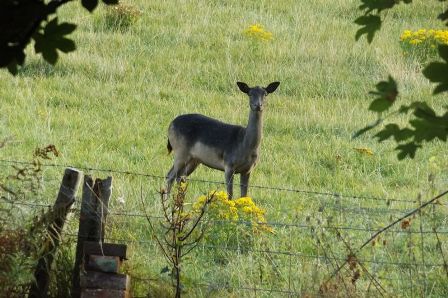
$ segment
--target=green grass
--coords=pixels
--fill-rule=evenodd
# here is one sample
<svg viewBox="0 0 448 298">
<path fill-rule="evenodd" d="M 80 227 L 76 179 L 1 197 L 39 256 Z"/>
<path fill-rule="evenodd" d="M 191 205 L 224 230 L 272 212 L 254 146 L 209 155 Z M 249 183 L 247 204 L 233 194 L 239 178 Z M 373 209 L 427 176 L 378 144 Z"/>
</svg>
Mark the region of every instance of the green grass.
<svg viewBox="0 0 448 298">
<path fill-rule="evenodd" d="M 279 89 L 268 98 L 260 162 L 252 176 L 251 184 L 287 188 L 398 199 L 415 199 L 420 192 L 425 199 L 446 187 L 448 165 L 445 143 L 426 144 L 413 160 L 397 161 L 394 142 L 377 143 L 370 133 L 353 141 L 350 136 L 358 129 L 375 120 L 375 115 L 366 111 L 371 99 L 368 95 L 376 83 L 391 74 L 399 83 L 400 103 L 426 99 L 440 112 L 446 101 L 446 96 L 431 97 L 433 86 L 420 74 L 419 66 L 403 56 L 399 43 L 399 35 L 404 29 L 433 28 L 441 27 L 435 16 L 442 11 L 442 5 L 436 1 L 416 1 L 411 5 L 401 5 L 387 16 L 383 28 L 370 46 L 363 40 L 355 42 L 354 36 L 357 28 L 353 21 L 360 13 L 357 8 L 361 1 L 350 0 L 326 1 L 270 1 L 139 1 L 127 2 L 143 12 L 137 22 L 122 30 L 112 30 L 102 22 L 107 12 L 102 6 L 91 15 L 74 2 L 60 9 L 60 18 L 80 25 L 73 35 L 78 47 L 76 52 L 62 56 L 54 68 L 47 65 L 29 49 L 26 64 L 16 78 L 2 71 L 0 75 L 0 137 L 12 136 L 14 141 L 0 151 L 3 159 L 28 160 L 35 147 L 54 144 L 62 154 L 57 163 L 108 169 L 126 170 L 164 176 L 171 166 L 172 156 L 166 155 L 166 132 L 169 123 L 176 115 L 193 112 L 202 113 L 230 123 L 245 124 L 248 116 L 247 97 L 237 90 L 235 81 L 244 81 L 251 85 L 266 85 L 272 81 L 282 81 Z M 334 269 L 324 261 L 281 255 L 227 252 L 227 264 L 213 263 L 213 256 L 217 251 L 199 248 L 185 264 L 186 291 L 191 296 L 281 296 L 285 294 L 193 286 L 194 283 L 226 284 L 230 287 L 253 287 L 285 289 L 304 294 L 317 295 L 320 283 Z M 255 201 L 266 209 L 268 221 L 303 224 L 308 216 L 316 227 L 331 218 L 334 225 L 376 228 L 390 221 L 388 213 L 370 213 L 331 210 L 336 201 L 330 197 L 253 188 L 250 192 Z M 423 272 L 423 267 L 403 267 L 368 264 L 375 274 L 395 279 L 382 284 L 388 291 L 411 297 L 416 289 L 430 296 L 442 296 L 447 293 L 443 271 L 439 268 Z M 320 231 L 318 237 L 326 237 L 327 248 L 316 247 L 314 234 L 308 230 L 278 227 L 277 234 L 261 240 L 253 249 L 288 251 L 322 255 L 324 249 L 343 259 L 348 254 L 332 231 Z M 142 191 L 150 211 L 160 213 L 156 191 L 164 184 L 161 180 L 115 174 L 112 208 L 126 212 L 143 212 L 140 201 Z M 375 258 L 397 262 L 421 262 L 418 234 L 386 235 L 391 246 L 367 249 L 362 254 L 367 259 Z M 155 279 L 165 263 L 155 244 L 130 243 L 129 267 L 133 275 Z M 118 239 L 151 239 L 145 219 L 129 219 L 111 216 L 110 237 Z M 354 199 L 340 199 L 343 208 L 410 209 L 414 205 Z M 275 38 L 268 42 L 252 42 L 242 32 L 253 23 L 261 23 Z M 62 169 L 45 168 L 45 193 L 55 193 Z M 191 178 L 223 182 L 223 173 L 200 167 Z M 429 251 L 425 256 L 428 263 L 442 263 L 433 238 L 430 234 L 425 243 Z M 343 234 L 355 248 L 369 237 L 370 233 L 343 230 Z M 189 193 L 191 200 L 217 186 L 192 181 Z M 135 295 L 145 295 L 152 283 L 135 279 Z M 365 296 L 368 280 L 364 275 L 356 293 Z M 366 147 L 375 152 L 373 156 L 361 155 L 353 147 Z M 435 189 L 428 186 L 429 173 L 437 174 Z M 442 224 L 446 226 L 446 209 L 439 208 Z M 124 207 L 114 202 L 118 196 L 127 199 Z M 43 195 L 37 199 L 52 203 L 53 197 Z M 422 276 L 427 278 L 428 287 L 423 289 Z M 406 123 L 407 117 L 395 118 L 400 123 Z M 425 219 L 425 229 L 430 229 L 431 223 Z M 435 156 L 436 168 L 429 160 Z M 428 212 L 425 218 L 437 216 Z M 413 242 L 413 249 L 404 247 Z M 418 231 L 417 222 L 411 229 Z M 93 171 L 93 175 L 107 175 Z"/>
</svg>

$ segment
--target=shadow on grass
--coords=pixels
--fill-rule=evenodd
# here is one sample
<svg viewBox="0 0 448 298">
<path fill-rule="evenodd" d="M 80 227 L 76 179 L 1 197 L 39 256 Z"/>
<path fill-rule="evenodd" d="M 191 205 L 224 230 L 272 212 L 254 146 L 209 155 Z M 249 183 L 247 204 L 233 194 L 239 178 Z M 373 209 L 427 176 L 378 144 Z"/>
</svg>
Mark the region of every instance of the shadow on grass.
<svg viewBox="0 0 448 298">
<path fill-rule="evenodd" d="M 70 71 L 67 67 L 60 64 L 60 62 L 54 66 L 41 59 L 42 60 L 34 60 L 25 62 L 24 66 L 20 67 L 18 72 L 18 76 L 25 77 L 44 77 L 63 76 L 68 75 Z"/>
</svg>

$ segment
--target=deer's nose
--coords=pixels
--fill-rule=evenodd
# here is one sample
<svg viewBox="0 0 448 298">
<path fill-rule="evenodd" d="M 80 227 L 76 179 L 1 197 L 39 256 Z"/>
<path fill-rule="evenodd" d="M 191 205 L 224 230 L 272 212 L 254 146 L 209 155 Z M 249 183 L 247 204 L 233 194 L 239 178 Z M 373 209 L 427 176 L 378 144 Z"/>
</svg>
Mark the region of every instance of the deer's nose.
<svg viewBox="0 0 448 298">
<path fill-rule="evenodd" d="M 261 104 L 256 104 L 253 106 L 253 110 L 258 111 L 262 111 L 263 105 Z"/>
</svg>

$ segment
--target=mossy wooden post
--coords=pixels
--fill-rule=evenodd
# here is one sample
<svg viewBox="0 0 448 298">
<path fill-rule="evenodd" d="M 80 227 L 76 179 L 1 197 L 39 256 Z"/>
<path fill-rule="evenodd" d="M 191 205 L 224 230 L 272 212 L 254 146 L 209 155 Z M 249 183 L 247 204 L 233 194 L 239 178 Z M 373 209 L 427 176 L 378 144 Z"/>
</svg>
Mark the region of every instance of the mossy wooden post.
<svg viewBox="0 0 448 298">
<path fill-rule="evenodd" d="M 78 237 L 76 251 L 76 255 L 72 279 L 72 297 L 80 297 L 80 275 L 81 267 L 85 261 L 83 263 L 83 243 L 86 241 L 104 242 L 104 229 L 108 208 L 108 203 L 110 198 L 112 186 L 112 177 L 108 177 L 107 179 L 96 179 L 95 183 L 90 175 L 86 175 L 84 181 L 79 223 Z"/>
<path fill-rule="evenodd" d="M 94 186 L 95 198 L 97 198 L 96 203 L 96 216 L 92 219 L 94 219 L 94 224 L 91 228 L 91 233 L 92 241 L 99 241 L 104 242 L 104 235 L 107 215 L 108 213 L 108 204 L 110 199 L 112 188 L 112 177 L 109 177 L 105 179 L 96 179 Z"/>
<path fill-rule="evenodd" d="M 49 272 L 54 258 L 54 254 L 59 244 L 63 228 L 68 212 L 74 201 L 83 174 L 82 172 L 72 168 L 66 168 L 61 184 L 57 198 L 52 210 L 52 219 L 47 228 L 47 238 L 44 240 L 43 249 L 34 274 L 36 282 L 31 285 L 29 297 L 47 297 L 49 281 Z"/>
<path fill-rule="evenodd" d="M 89 235 L 89 230 L 91 225 L 90 221 L 93 216 L 95 216 L 95 203 L 93 189 L 94 183 L 92 177 L 89 175 L 85 175 L 84 179 L 79 223 L 77 244 L 76 251 L 76 255 L 72 278 L 72 297 L 80 297 L 80 279 L 79 281 L 80 266 L 82 265 L 83 245 L 84 241 L 88 240 Z"/>
</svg>

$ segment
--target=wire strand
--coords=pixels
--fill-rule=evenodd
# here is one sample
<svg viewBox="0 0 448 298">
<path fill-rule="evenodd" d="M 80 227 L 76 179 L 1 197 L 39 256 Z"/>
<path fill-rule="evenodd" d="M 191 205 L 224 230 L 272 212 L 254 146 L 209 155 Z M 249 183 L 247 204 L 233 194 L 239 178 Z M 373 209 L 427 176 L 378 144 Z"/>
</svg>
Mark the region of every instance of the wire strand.
<svg viewBox="0 0 448 298">
<path fill-rule="evenodd" d="M 325 192 L 310 190 L 306 190 L 283 187 L 256 185 L 250 185 L 251 188 L 285 192 L 298 193 L 327 196 L 339 198 L 346 198 L 364 200 L 369 200 L 391 202 L 417 203 L 417 200 L 412 200 L 398 199 L 374 197 L 370 196 L 357 195 L 343 194 L 335 192 Z M 53 164 L 42 164 L 43 167 L 56 167 L 65 168 L 70 167 L 91 172 L 91 171 L 112 173 L 145 177 L 157 179 L 165 180 L 165 176 L 158 175 L 147 173 L 136 172 L 125 170 L 110 169 L 90 167 L 81 165 L 75 166 L 55 163 Z M 225 182 L 200 179 L 187 178 L 188 181 L 212 184 L 221 185 L 225 185 Z M 0 159 L 1 163 L 33 165 L 33 162 Z M 235 187 L 240 184 L 234 183 Z"/>
</svg>

